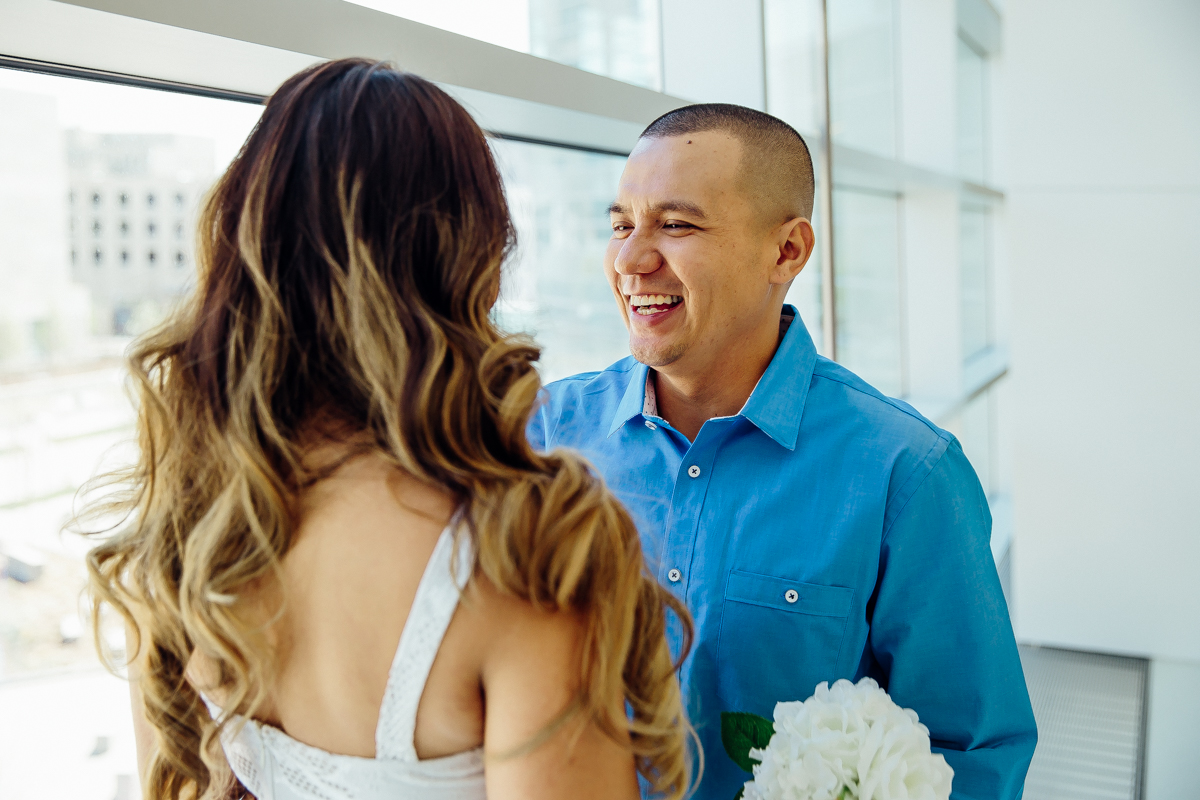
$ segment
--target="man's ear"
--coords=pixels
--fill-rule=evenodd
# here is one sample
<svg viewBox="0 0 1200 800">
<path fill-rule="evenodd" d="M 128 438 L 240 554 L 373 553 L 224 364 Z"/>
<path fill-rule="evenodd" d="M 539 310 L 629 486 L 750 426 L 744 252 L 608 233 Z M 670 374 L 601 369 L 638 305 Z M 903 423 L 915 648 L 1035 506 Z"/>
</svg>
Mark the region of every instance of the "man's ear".
<svg viewBox="0 0 1200 800">
<path fill-rule="evenodd" d="M 811 256 L 815 239 L 813 226 L 808 218 L 798 217 L 786 222 L 777 229 L 775 239 L 778 244 L 778 253 L 777 260 L 771 271 L 770 283 L 780 285 L 790 283 L 802 270 Z"/>
</svg>

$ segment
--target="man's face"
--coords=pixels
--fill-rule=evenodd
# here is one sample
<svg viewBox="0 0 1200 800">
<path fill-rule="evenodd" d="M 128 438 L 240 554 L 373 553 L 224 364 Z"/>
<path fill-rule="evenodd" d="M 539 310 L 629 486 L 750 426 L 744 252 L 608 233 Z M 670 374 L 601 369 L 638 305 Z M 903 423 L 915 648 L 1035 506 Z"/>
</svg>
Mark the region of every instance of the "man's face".
<svg viewBox="0 0 1200 800">
<path fill-rule="evenodd" d="M 770 279 L 780 252 L 771 223 L 766 222 L 739 177 L 742 144 L 732 136 L 715 131 L 639 141 L 625 167 L 611 212 L 612 236 L 606 252 L 605 271 L 629 328 L 631 353 L 642 363 L 671 372 L 710 369 L 713 365 L 738 356 L 739 346 L 762 322 L 783 289 Z"/>
</svg>

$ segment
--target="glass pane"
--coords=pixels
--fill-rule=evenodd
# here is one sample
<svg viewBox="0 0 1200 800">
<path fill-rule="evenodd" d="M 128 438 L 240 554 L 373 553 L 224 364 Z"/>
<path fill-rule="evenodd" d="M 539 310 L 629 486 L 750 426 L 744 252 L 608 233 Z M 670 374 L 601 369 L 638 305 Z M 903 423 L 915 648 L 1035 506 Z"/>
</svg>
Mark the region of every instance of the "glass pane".
<svg viewBox="0 0 1200 800">
<path fill-rule="evenodd" d="M 837 345 L 837 360 L 886 394 L 896 396 L 902 393 L 899 256 L 899 198 L 895 195 L 855 190 L 834 188 L 834 215 Z"/>
<path fill-rule="evenodd" d="M 966 361 L 991 345 L 989 274 L 988 264 L 989 244 L 988 228 L 989 212 L 985 206 L 963 205 L 960 210 L 960 253 L 963 357 Z"/>
<path fill-rule="evenodd" d="M 984 183 L 987 177 L 986 141 L 987 119 L 986 96 L 986 59 L 960 38 L 957 43 L 957 143 L 959 172 L 963 177 L 978 183 Z"/>
<path fill-rule="evenodd" d="M 138 794 L 127 685 L 102 670 L 80 608 L 87 540 L 59 530 L 71 516 L 74 491 L 104 463 L 111 466 L 131 456 L 132 410 L 124 390 L 121 356 L 133 335 L 156 323 L 193 280 L 193 231 L 198 201 L 237 150 L 262 111 L 258 106 L 0 70 L 0 566 L 0 797 L 11 800 L 40 797 L 133 798 Z M 117 648 L 123 647 L 123 624 L 112 618 L 102 632 Z"/>
<path fill-rule="evenodd" d="M 990 496 L 993 492 L 992 480 L 993 470 L 992 421 L 990 392 L 983 392 L 964 407 L 961 416 L 961 442 L 964 452 L 974 468 L 986 494 Z"/>
<path fill-rule="evenodd" d="M 627 330 L 603 270 L 604 249 L 611 234 L 607 209 L 614 196 L 625 158 L 510 141 L 495 141 L 493 145 L 502 171 L 518 235 L 518 252 L 511 262 L 495 315 L 504 328 L 532 333 L 543 348 L 540 372 L 547 382 L 576 373 L 601 369 L 629 354 Z"/>
<path fill-rule="evenodd" d="M 859 149 L 889 158 L 896 157 L 896 90 L 894 42 L 895 32 L 893 0 L 829 0 L 828 9 L 831 131 L 835 143 Z"/>
<path fill-rule="evenodd" d="M 661 86 L 661 61 L 658 0 L 445 0 L 436 3 L 425 0 L 349 0 L 357 4 L 501 46 L 528 53 L 634 84 L 658 90 Z"/>
<path fill-rule="evenodd" d="M 529 0 L 529 26 L 530 52 L 535 55 L 637 85 L 658 90 L 662 86 L 658 0 Z"/>
<path fill-rule="evenodd" d="M 820 162 L 824 146 L 823 135 L 827 128 L 824 104 L 824 61 L 822 37 L 822 3 L 818 0 L 765 0 L 763 8 L 766 62 L 767 111 L 789 123 L 803 135 L 810 149 L 817 177 L 815 204 L 812 221 L 818 236 L 813 253 L 807 265 L 791 286 L 786 301 L 796 306 L 819 351 L 823 351 L 821 295 L 821 249 L 828 244 L 820 239 L 821 210 Z"/>
<path fill-rule="evenodd" d="M 824 116 L 824 57 L 822 39 L 822 3 L 818 0 L 763 0 L 764 23 L 767 111 L 787 122 L 804 135 L 811 147 L 816 148 L 826 126 Z"/>
</svg>

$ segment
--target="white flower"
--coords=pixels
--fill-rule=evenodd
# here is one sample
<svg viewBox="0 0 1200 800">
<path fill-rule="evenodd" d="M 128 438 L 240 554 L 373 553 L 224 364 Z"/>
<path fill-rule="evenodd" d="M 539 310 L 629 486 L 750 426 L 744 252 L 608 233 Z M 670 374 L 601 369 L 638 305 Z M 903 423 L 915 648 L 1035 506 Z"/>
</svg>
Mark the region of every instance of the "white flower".
<svg viewBox="0 0 1200 800">
<path fill-rule="evenodd" d="M 778 702 L 774 714 L 774 734 L 765 750 L 752 749 L 749 756 L 762 762 L 754 767 L 754 780 L 745 784 L 744 800 L 938 800 L 948 800 L 953 772 L 942 755 L 931 753 L 928 728 L 919 723 L 916 712 L 898 707 L 873 679 L 864 678 L 856 685 L 841 679 L 831 688 L 824 682 L 817 686 L 814 696 L 804 702 Z"/>
</svg>

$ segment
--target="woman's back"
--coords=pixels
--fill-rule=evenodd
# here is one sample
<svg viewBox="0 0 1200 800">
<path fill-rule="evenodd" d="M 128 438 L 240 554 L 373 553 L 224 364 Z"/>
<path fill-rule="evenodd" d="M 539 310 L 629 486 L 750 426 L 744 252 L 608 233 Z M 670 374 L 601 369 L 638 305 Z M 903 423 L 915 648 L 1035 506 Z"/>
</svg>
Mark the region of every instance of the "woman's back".
<svg viewBox="0 0 1200 800">
<path fill-rule="evenodd" d="M 505 699 L 486 733 L 490 749 L 499 753 L 519 747 L 570 704 L 580 627 L 576 618 L 537 611 L 476 580 L 467 588 L 471 559 L 469 538 L 458 535 L 455 504 L 449 495 L 401 473 L 383 459 L 370 453 L 354 457 L 299 497 L 297 538 L 282 564 L 282 583 L 252 599 L 276 656 L 268 697 L 255 720 L 226 742 L 232 766 L 249 791 L 259 796 L 303 800 L 331 797 L 330 787 L 345 786 L 354 798 L 375 796 L 467 799 L 484 797 L 485 687 Z M 557 786 L 545 762 L 565 758 L 566 736 L 529 764 L 528 759 L 500 762 L 487 774 L 487 798 L 582 797 L 638 797 L 637 783 L 625 748 L 586 729 L 570 755 L 576 762 L 571 786 Z M 188 670 L 192 683 L 203 691 L 211 681 L 213 663 L 196 653 Z M 347 446 L 327 445 L 313 454 L 316 461 L 340 461 L 351 455 Z M 221 691 L 206 690 L 214 712 L 220 711 Z M 282 593 L 283 613 L 271 619 Z M 592 779 L 576 784 L 582 770 Z"/>
<path fill-rule="evenodd" d="M 270 587 L 259 600 L 260 616 L 266 619 L 284 594 L 283 615 L 269 627 L 267 636 L 276 655 L 273 682 L 259 717 L 282 728 L 300 741 L 336 753 L 370 758 L 375 756 L 374 732 L 392 660 L 426 564 L 455 509 L 451 498 L 401 474 L 377 457 L 363 454 L 299 496 L 295 543 L 282 561 L 282 587 Z M 325 447 L 317 458 L 337 457 L 335 448 Z M 474 740 L 461 749 L 479 744 Z"/>
</svg>

